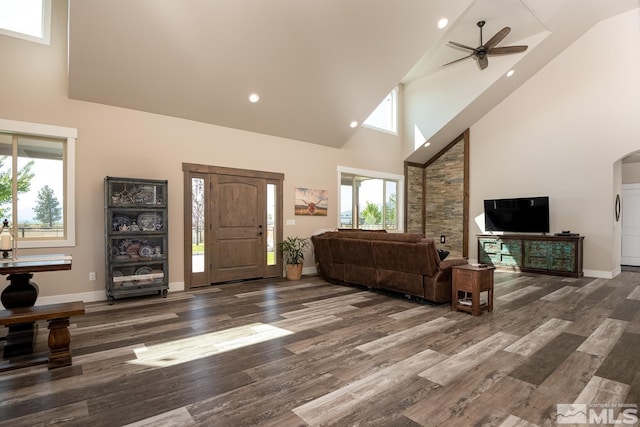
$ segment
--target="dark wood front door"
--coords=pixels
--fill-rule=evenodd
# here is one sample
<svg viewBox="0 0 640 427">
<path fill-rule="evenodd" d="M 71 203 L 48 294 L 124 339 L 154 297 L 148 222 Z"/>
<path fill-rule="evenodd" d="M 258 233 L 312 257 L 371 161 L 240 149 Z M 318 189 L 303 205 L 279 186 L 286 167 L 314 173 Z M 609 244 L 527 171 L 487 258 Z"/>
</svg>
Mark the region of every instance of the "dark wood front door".
<svg viewBox="0 0 640 427">
<path fill-rule="evenodd" d="M 282 276 L 282 262 L 276 248 L 282 237 L 282 185 L 284 174 L 191 164 L 182 164 L 185 175 L 185 241 L 185 289 L 223 282 Z"/>
<path fill-rule="evenodd" d="M 212 235 L 210 252 L 213 256 L 212 281 L 219 282 L 263 277 L 265 264 L 264 233 L 266 217 L 265 207 L 264 180 L 260 178 L 256 178 L 227 175 L 215 175 L 213 179 L 212 192 Z"/>
</svg>

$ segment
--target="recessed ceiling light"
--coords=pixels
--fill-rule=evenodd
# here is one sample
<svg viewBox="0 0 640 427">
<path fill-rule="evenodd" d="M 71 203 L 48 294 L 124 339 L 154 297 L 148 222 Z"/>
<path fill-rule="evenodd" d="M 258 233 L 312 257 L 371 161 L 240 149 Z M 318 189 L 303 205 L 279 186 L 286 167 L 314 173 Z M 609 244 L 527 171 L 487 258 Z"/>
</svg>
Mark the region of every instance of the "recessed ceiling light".
<svg viewBox="0 0 640 427">
<path fill-rule="evenodd" d="M 437 23 L 439 29 L 442 29 L 446 27 L 448 23 L 448 19 L 443 17 L 438 21 L 438 25 Z"/>
<path fill-rule="evenodd" d="M 254 103 L 258 102 L 260 98 L 258 94 L 254 93 L 253 93 L 249 95 L 249 101 L 253 103 Z"/>
<path fill-rule="evenodd" d="M 514 73 L 515 72 L 512 68 L 511 70 L 509 70 L 506 74 L 507 77 L 511 77 Z"/>
<path fill-rule="evenodd" d="M 423 146 L 424 148 L 425 146 L 425 148 L 430 146 L 432 144 L 429 142 L 425 142 Z"/>
<path fill-rule="evenodd" d="M 358 126 L 358 122 L 357 121 L 353 121 L 350 123 L 350 127 L 353 128 L 354 128 Z"/>
</svg>

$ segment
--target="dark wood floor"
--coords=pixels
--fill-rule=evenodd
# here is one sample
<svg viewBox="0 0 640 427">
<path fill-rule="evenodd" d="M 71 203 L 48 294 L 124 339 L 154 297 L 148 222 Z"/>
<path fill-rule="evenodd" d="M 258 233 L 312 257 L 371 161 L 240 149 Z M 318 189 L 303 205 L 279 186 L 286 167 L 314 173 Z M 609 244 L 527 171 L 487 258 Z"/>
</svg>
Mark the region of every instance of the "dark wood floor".
<svg viewBox="0 0 640 427">
<path fill-rule="evenodd" d="M 192 292 L 171 293 L 167 299 L 156 297 L 118 301 L 112 306 L 101 303 L 87 304 L 85 316 L 71 319 L 73 366 L 49 371 L 43 365 L 0 373 L 0 424 L 14 426 L 59 425 L 88 426 L 305 426 L 309 425 L 376 426 L 507 426 L 556 425 L 557 404 L 577 403 L 629 406 L 640 402 L 640 273 L 624 272 L 613 280 L 496 273 L 495 311 L 476 317 L 441 306 L 427 305 L 360 289 L 329 284 L 314 276 L 298 282 L 251 282 L 215 286 Z M 38 349 L 46 349 L 46 324 L 39 324 Z"/>
</svg>

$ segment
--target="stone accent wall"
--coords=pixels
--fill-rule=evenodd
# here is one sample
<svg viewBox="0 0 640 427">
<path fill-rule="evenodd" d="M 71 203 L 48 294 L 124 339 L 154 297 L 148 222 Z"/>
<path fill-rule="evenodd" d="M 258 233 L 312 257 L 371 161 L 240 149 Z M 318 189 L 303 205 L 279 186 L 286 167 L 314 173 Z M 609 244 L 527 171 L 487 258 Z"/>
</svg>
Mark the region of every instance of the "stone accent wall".
<svg viewBox="0 0 640 427">
<path fill-rule="evenodd" d="M 409 165 L 408 164 L 406 173 L 407 175 L 406 183 L 407 187 L 407 211 L 406 232 L 411 233 L 423 233 L 423 207 L 424 203 L 423 196 L 423 168 Z"/>
<path fill-rule="evenodd" d="M 453 255 L 462 257 L 463 251 L 464 193 L 464 140 L 461 140 L 435 161 L 427 167 L 425 180 L 426 190 L 425 206 L 426 210 L 425 235 L 436 239 L 436 247 L 448 250 Z M 445 244 L 440 243 L 440 238 L 443 234 L 446 240 Z"/>
</svg>

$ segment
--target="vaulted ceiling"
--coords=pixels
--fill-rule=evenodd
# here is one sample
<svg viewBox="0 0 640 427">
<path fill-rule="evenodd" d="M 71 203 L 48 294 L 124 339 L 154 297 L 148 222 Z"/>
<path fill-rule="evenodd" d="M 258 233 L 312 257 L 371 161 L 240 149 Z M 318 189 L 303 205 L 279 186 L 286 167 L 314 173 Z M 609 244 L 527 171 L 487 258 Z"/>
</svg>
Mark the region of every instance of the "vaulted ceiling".
<svg viewBox="0 0 640 427">
<path fill-rule="evenodd" d="M 405 104 L 410 122 L 404 126 L 417 126 L 427 140 L 445 141 L 469 126 L 597 22 L 605 18 L 639 6 L 640 0 L 297 0 L 70 0 L 69 57 L 69 94 L 72 98 L 139 110 L 341 148 L 357 130 L 349 127 L 351 121 L 363 122 L 392 88 L 400 83 L 421 93 Z M 485 20 L 485 41 L 503 27 L 510 26 L 513 30 L 499 45 L 529 44 L 525 53 L 489 58 L 489 67 L 481 72 L 472 58 L 443 68 L 444 64 L 468 53 L 447 45 L 449 39 L 474 47 L 479 45 L 478 20 Z M 518 71 L 508 83 L 501 83 L 504 71 L 516 66 Z M 248 96 L 254 92 L 260 95 L 259 103 L 249 103 Z M 439 30 L 436 23 L 445 16 L 449 26 Z M 414 161 L 429 155 L 419 150 L 412 154 Z"/>
</svg>

